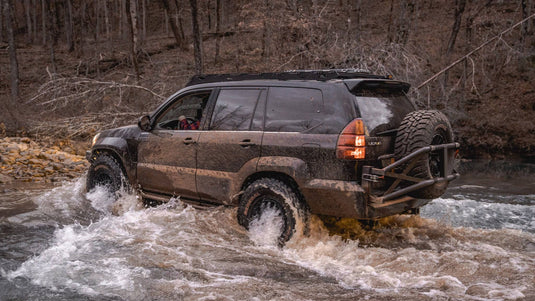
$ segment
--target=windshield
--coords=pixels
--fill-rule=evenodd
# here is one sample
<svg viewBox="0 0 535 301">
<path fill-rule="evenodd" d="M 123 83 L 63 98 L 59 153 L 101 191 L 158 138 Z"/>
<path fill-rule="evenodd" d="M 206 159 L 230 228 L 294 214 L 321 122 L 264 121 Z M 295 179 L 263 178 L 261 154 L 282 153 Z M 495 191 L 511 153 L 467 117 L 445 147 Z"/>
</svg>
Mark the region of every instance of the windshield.
<svg viewBox="0 0 535 301">
<path fill-rule="evenodd" d="M 400 91 L 376 90 L 364 90 L 359 92 L 355 98 L 355 103 L 368 130 L 371 135 L 388 135 L 398 128 L 405 115 L 415 110 L 414 106 L 404 93 Z"/>
</svg>

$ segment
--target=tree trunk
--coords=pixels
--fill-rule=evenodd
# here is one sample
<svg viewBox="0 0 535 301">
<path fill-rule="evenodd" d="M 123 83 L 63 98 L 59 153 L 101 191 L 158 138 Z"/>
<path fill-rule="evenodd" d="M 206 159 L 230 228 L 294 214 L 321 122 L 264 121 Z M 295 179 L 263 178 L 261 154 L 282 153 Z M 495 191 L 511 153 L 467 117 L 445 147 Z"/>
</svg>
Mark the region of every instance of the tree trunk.
<svg viewBox="0 0 535 301">
<path fill-rule="evenodd" d="M 107 1 L 105 1 L 103 6 L 104 10 L 104 15 L 105 21 L 107 46 L 109 52 L 111 51 L 112 47 L 111 27 L 111 25 L 109 15 L 109 11 Z"/>
<path fill-rule="evenodd" d="M 33 8 L 32 11 L 32 16 L 33 21 L 32 23 L 33 27 L 32 34 L 33 32 L 32 40 L 34 43 L 37 39 L 37 30 L 38 24 L 37 19 L 38 1 L 39 0 L 32 0 L 32 4 L 31 7 Z"/>
<path fill-rule="evenodd" d="M 169 23 L 170 23 L 171 29 L 175 38 L 176 44 L 176 45 L 184 50 L 185 46 L 183 40 L 182 40 L 178 29 L 174 19 L 171 12 L 169 2 L 168 0 L 161 0 L 161 2 L 167 14 Z"/>
<path fill-rule="evenodd" d="M 362 15 L 362 2 L 361 0 L 357 0 L 356 3 L 355 25 L 356 31 L 355 38 L 357 42 L 360 42 L 361 33 Z"/>
<path fill-rule="evenodd" d="M 521 50 L 519 51 L 523 52 L 525 48 L 526 37 L 528 32 L 528 26 L 530 22 L 529 21 L 525 22 L 521 25 L 521 40 L 520 44 Z M 521 0 L 521 11 L 522 19 L 524 19 L 528 17 L 528 0 Z"/>
<path fill-rule="evenodd" d="M 387 38 L 388 44 L 390 44 L 392 43 L 394 39 L 393 26 L 393 18 L 394 20 L 393 14 L 394 0 L 391 0 L 390 4 L 388 25 L 387 32 Z"/>
<path fill-rule="evenodd" d="M 137 17 L 136 0 L 126 0 L 126 12 L 128 24 L 130 29 L 131 45 L 131 57 L 135 72 L 137 83 L 140 79 L 140 72 L 138 64 L 137 56 L 138 52 L 138 45 L 139 37 L 138 39 L 137 21 Z"/>
<path fill-rule="evenodd" d="M 464 12 L 466 4 L 466 0 L 456 0 L 455 2 L 454 21 L 451 34 L 448 43 L 446 51 L 446 56 L 449 57 L 454 47 L 458 33 L 459 32 L 462 18 L 462 16 Z"/>
<path fill-rule="evenodd" d="M 42 20 L 42 45 L 45 46 L 46 46 L 46 39 L 47 35 L 46 22 L 47 16 L 48 14 L 46 8 L 46 1 L 49 1 L 47 0 L 41 0 L 41 4 Z"/>
<path fill-rule="evenodd" d="M 197 0 L 190 0 L 192 18 L 193 40 L 194 48 L 195 70 L 196 74 L 199 75 L 203 73 L 202 42 L 201 32 L 199 26 L 198 17 Z"/>
<path fill-rule="evenodd" d="M 186 43 L 186 41 L 183 27 L 182 10 L 179 4 L 178 0 L 174 0 L 177 12 L 177 24 L 179 31 L 182 42 L 183 40 L 185 45 Z M 187 45 L 184 47 L 187 48 Z"/>
<path fill-rule="evenodd" d="M 266 58 L 267 59 L 270 55 L 271 32 L 271 13 L 270 0 L 264 0 L 264 7 L 266 14 L 264 18 L 263 19 L 263 24 L 262 45 L 262 57 Z"/>
<path fill-rule="evenodd" d="M 141 0 L 142 2 L 142 38 L 145 42 L 146 38 L 146 29 L 147 13 L 146 4 L 146 0 Z"/>
<path fill-rule="evenodd" d="M 4 28 L 4 1 L 0 1 L 0 41 L 1 43 L 4 39 L 3 40 Z"/>
<path fill-rule="evenodd" d="M 10 64 L 11 90 L 11 101 L 13 104 L 17 102 L 19 98 L 19 70 L 16 50 L 16 46 L 14 38 L 13 21 L 14 14 L 12 7 L 11 0 L 3 0 L 3 6 L 5 18 L 5 22 L 8 39 L 8 49 Z"/>
<path fill-rule="evenodd" d="M 74 41 L 73 20 L 72 4 L 72 0 L 66 0 L 65 19 L 66 30 L 67 46 L 69 52 L 73 52 L 75 50 Z"/>
<path fill-rule="evenodd" d="M 221 22 L 221 0 L 216 0 L 216 22 L 215 27 L 216 33 L 215 54 L 214 63 L 217 64 L 219 60 L 220 52 L 221 36 L 220 38 Z"/>
<path fill-rule="evenodd" d="M 51 76 L 54 77 L 57 72 L 57 69 L 55 55 L 55 43 L 57 40 L 55 31 L 54 26 L 52 6 L 51 8 L 50 2 L 55 0 L 45 0 L 44 15 L 46 18 L 46 36 L 47 36 L 46 40 L 49 45 L 50 56 L 52 68 L 51 72 Z"/>
<path fill-rule="evenodd" d="M 402 0 L 400 6 L 400 13 L 398 18 L 398 22 L 396 39 L 396 43 L 404 45 L 408 42 L 409 34 L 410 34 L 411 26 L 412 21 L 415 10 L 415 4 L 414 0 Z"/>
<path fill-rule="evenodd" d="M 449 40 L 447 46 L 445 56 L 446 63 L 448 63 L 455 44 L 458 33 L 459 32 L 463 14 L 465 10 L 466 4 L 466 0 L 456 0 L 455 3 L 454 18 L 454 22 Z M 444 74 L 444 81 L 443 83 L 444 89 L 447 87 L 449 78 L 449 73 L 447 70 Z"/>
<path fill-rule="evenodd" d="M 32 42 L 32 31 L 31 12 L 31 0 L 25 0 L 24 3 L 25 8 L 26 24 L 26 30 L 27 28 L 26 37 L 26 41 L 28 44 Z"/>
</svg>

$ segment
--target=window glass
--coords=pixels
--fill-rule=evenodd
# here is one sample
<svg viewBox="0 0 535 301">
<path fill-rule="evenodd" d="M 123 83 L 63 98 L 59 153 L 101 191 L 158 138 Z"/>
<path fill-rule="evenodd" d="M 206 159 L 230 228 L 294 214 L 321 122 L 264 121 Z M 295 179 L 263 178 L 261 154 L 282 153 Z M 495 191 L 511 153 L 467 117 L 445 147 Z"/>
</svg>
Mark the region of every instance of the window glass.
<svg viewBox="0 0 535 301">
<path fill-rule="evenodd" d="M 166 111 L 157 118 L 156 124 L 156 128 L 172 130 L 185 130 L 198 129 L 203 113 L 203 111 L 210 96 L 210 92 L 197 93 L 189 94 L 178 99 L 170 106 L 166 110 Z"/>
<path fill-rule="evenodd" d="M 256 106 L 253 116 L 253 119 L 251 123 L 251 131 L 261 131 L 263 130 L 264 122 L 265 106 L 266 100 L 267 90 L 262 90 L 262 94 L 261 94 Z"/>
<path fill-rule="evenodd" d="M 258 89 L 223 89 L 220 92 L 215 106 L 211 123 L 210 129 L 215 130 L 249 130 L 254 109 L 260 94 L 262 90 Z"/>
<path fill-rule="evenodd" d="M 311 132 L 322 124 L 323 99 L 321 91 L 316 89 L 285 87 L 270 88 L 266 111 L 266 116 L 265 131 L 290 132 Z"/>
<path fill-rule="evenodd" d="M 372 135 L 383 131 L 387 131 L 399 127 L 405 115 L 414 110 L 414 107 L 410 101 L 402 91 L 383 91 L 376 89 L 378 90 L 365 90 L 358 94 L 356 98 L 356 103 L 367 128 Z"/>
</svg>

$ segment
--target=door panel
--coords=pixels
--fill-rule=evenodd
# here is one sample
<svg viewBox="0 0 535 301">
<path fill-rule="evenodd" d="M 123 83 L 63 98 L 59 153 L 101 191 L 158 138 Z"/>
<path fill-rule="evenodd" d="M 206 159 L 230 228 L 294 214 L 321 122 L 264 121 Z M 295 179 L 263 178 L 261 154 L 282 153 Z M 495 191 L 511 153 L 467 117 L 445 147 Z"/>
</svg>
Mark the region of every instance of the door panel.
<svg viewBox="0 0 535 301">
<path fill-rule="evenodd" d="M 198 146 L 198 162 L 196 178 L 197 180 L 197 189 L 201 199 L 212 202 L 228 204 L 230 201 L 230 194 L 233 190 L 232 185 L 240 182 L 238 172 L 247 169 L 247 173 L 252 173 L 256 168 L 256 163 L 260 156 L 260 150 L 262 139 L 262 132 L 244 131 L 238 131 L 234 132 L 226 131 L 203 131 L 199 139 Z"/>
<path fill-rule="evenodd" d="M 188 198 L 198 198 L 195 181 L 196 157 L 196 143 L 200 135 L 200 131 L 184 131 L 156 130 L 150 133 L 145 133 L 146 137 L 140 144 L 138 150 L 138 165 L 137 170 L 138 178 L 138 182 L 143 190 Z"/>
</svg>

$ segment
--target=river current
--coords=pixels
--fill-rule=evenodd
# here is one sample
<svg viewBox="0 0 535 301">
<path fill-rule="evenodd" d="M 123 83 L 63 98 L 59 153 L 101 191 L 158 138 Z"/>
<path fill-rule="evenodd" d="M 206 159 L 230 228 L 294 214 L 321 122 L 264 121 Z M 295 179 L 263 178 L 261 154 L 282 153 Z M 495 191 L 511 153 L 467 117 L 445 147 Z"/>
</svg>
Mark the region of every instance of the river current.
<svg viewBox="0 0 535 301">
<path fill-rule="evenodd" d="M 248 233 L 236 221 L 236 209 L 223 207 L 198 210 L 176 199 L 154 208 L 142 208 L 134 195 L 123 194 L 116 203 L 101 190 L 85 193 L 85 177 L 53 188 L 7 188 L 0 196 L 0 300 L 359 300 L 535 300 L 535 166 L 525 164 L 464 164 L 462 178 L 452 184 L 445 195 L 422 208 L 420 216 L 396 216 L 384 219 L 372 230 L 364 230 L 355 221 L 347 219 L 322 221 L 313 215 L 309 236 L 293 237 L 284 248 L 279 248 L 270 227 L 276 229 L 277 219 L 264 215 Z"/>
</svg>

